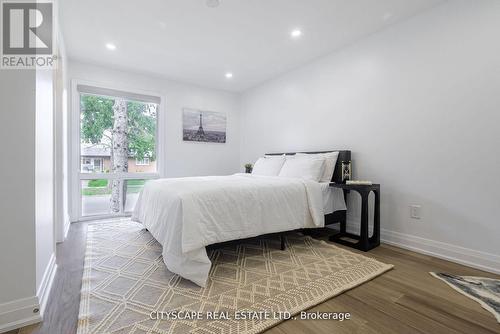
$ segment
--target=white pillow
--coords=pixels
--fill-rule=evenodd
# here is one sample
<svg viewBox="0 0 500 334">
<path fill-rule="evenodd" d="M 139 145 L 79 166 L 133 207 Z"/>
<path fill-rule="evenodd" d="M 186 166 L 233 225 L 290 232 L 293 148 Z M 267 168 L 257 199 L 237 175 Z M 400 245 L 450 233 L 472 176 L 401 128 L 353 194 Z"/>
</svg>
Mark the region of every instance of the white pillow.
<svg viewBox="0 0 500 334">
<path fill-rule="evenodd" d="M 337 161 L 339 153 L 340 152 L 329 152 L 327 153 L 316 153 L 312 154 L 302 153 L 297 153 L 296 155 L 297 157 L 312 156 L 317 156 L 324 157 L 325 159 L 325 166 L 323 174 L 321 177 L 319 182 L 331 182 Z"/>
<path fill-rule="evenodd" d="M 300 178 L 314 181 L 318 182 L 323 174 L 325 166 L 325 158 L 316 156 L 317 157 L 305 158 L 300 157 L 294 158 L 287 158 L 279 174 L 280 177 L 287 177 Z"/>
<path fill-rule="evenodd" d="M 278 176 L 283 165 L 285 161 L 284 155 L 279 155 L 281 156 L 263 157 L 258 159 L 254 165 L 252 172 L 252 174 L 266 176 Z"/>
</svg>

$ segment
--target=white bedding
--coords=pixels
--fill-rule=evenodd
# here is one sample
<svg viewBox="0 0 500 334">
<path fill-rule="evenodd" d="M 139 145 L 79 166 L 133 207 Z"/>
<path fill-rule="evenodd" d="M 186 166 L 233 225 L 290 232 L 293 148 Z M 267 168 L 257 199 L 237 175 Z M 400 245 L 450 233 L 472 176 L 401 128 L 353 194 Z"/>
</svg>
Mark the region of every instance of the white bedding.
<svg viewBox="0 0 500 334">
<path fill-rule="evenodd" d="M 139 196 L 132 219 L 143 224 L 163 247 L 163 259 L 169 270 L 203 287 L 206 283 L 211 265 L 204 246 L 216 243 L 266 234 L 303 228 L 324 227 L 324 208 L 322 187 L 319 183 L 296 178 L 288 178 L 269 176 L 259 176 L 248 174 L 236 174 L 229 176 L 216 176 L 162 179 L 149 181 L 144 187 Z"/>
<path fill-rule="evenodd" d="M 346 205 L 343 190 L 339 188 L 330 187 L 328 182 L 320 182 L 320 186 L 322 190 L 323 198 L 323 206 L 324 214 L 329 214 L 341 210 L 346 210 Z"/>
</svg>

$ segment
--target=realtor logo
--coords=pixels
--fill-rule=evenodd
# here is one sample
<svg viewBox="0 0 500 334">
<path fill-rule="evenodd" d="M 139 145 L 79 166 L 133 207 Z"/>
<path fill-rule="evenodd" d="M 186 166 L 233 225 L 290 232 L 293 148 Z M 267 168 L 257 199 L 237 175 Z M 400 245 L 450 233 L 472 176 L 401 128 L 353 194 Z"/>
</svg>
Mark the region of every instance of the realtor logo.
<svg viewBox="0 0 500 334">
<path fill-rule="evenodd" d="M 54 28 L 53 23 L 53 2 L 33 2 L 2 0 L 1 3 L 2 31 L 1 68 L 6 68 L 15 69 L 52 68 L 55 64 L 53 45 Z"/>
</svg>

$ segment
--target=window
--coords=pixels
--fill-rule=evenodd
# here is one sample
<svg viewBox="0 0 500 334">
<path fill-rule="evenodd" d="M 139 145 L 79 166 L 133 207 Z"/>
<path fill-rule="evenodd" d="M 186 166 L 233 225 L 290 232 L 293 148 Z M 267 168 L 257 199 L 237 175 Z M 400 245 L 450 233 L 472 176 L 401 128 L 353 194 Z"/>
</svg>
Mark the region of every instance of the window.
<svg viewBox="0 0 500 334">
<path fill-rule="evenodd" d="M 157 115 L 159 108 L 160 98 L 113 90 L 82 85 L 76 85 L 79 98 L 79 129 L 80 137 L 79 150 L 80 170 L 78 174 L 79 184 L 79 217 L 122 215 L 132 211 L 139 192 L 147 181 L 158 176 L 156 160 L 157 156 Z"/>
<path fill-rule="evenodd" d="M 102 162 L 104 160 L 100 158 L 86 158 L 82 157 L 81 160 L 81 166 L 80 168 L 82 173 L 102 172 L 102 168 L 103 164 Z"/>
<path fill-rule="evenodd" d="M 150 165 L 150 161 L 148 157 L 146 157 L 142 159 L 137 159 L 136 157 L 136 165 L 139 166 L 148 166 Z"/>
<path fill-rule="evenodd" d="M 93 166 L 93 170 L 96 172 L 102 172 L 102 159 L 98 158 L 99 159 L 92 159 Z"/>
</svg>

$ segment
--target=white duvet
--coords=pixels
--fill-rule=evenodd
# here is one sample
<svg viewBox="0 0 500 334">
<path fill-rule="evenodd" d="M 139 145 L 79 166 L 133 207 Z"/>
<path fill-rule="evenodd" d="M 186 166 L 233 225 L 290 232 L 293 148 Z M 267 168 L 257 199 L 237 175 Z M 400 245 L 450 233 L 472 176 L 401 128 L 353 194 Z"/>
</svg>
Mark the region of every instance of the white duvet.
<svg viewBox="0 0 500 334">
<path fill-rule="evenodd" d="M 248 174 L 236 174 L 229 176 L 216 176 L 162 179 L 149 181 L 144 187 L 139 196 L 132 219 L 143 224 L 163 247 L 163 259 L 169 270 L 203 287 L 206 283 L 211 265 L 205 246 L 216 243 L 266 234 L 304 228 L 324 227 L 324 217 L 322 191 L 319 183 L 301 179 L 252 175 Z"/>
</svg>

